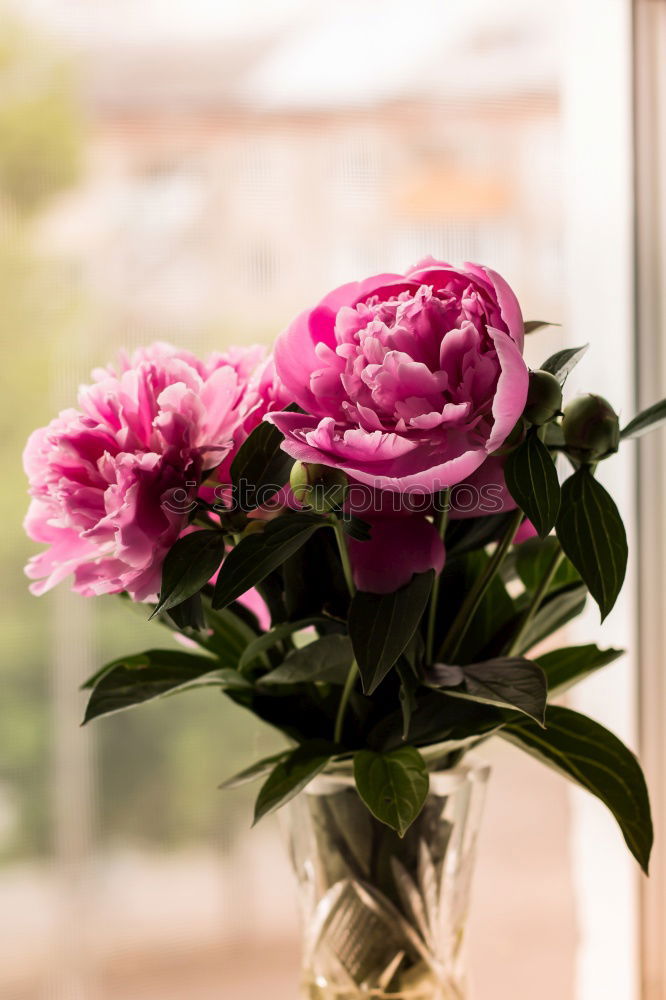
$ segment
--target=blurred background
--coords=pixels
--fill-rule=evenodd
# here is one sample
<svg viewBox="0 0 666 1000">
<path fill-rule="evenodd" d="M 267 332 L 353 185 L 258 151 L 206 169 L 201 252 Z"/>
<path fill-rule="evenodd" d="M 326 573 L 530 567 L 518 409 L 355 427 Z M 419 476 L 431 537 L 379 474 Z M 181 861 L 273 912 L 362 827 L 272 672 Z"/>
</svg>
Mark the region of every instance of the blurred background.
<svg viewBox="0 0 666 1000">
<path fill-rule="evenodd" d="M 253 789 L 221 794 L 218 782 L 276 745 L 272 735 L 217 694 L 194 692 L 79 728 L 83 705 L 76 686 L 101 662 L 157 642 L 143 612 L 111 598 L 91 602 L 62 591 L 31 598 L 21 569 L 34 548 L 22 535 L 21 520 L 27 504 L 20 459 L 27 433 L 75 401 L 76 387 L 119 350 L 163 338 L 198 352 L 273 338 L 291 317 L 334 285 L 376 271 L 404 268 L 424 255 L 488 263 L 516 289 L 527 317 L 565 324 L 531 339 L 529 360 L 536 365 L 561 343 L 593 342 L 577 377 L 629 414 L 634 405 L 631 58 L 630 4 L 622 0 L 506 1 L 255 0 L 249 4 L 195 0 L 182 4 L 143 0 L 5 0 L 0 5 L 0 332 L 2 340 L 2 561 L 6 584 L 0 610 L 0 996 L 13 1000 L 296 1000 L 299 944 L 295 901 L 276 823 L 249 830 Z M 488 746 L 483 752 L 494 764 L 468 944 L 477 1000 L 635 1000 L 640 971 L 637 884 L 618 834 L 602 808 L 509 747 Z M 627 658 L 587 684 L 575 702 L 636 745 L 636 661 Z M 636 562 L 625 595 L 603 634 L 605 643 L 636 644 Z M 631 454 L 609 473 L 630 524 L 634 505 Z M 599 631 L 593 614 L 579 632 L 587 640 Z"/>
</svg>

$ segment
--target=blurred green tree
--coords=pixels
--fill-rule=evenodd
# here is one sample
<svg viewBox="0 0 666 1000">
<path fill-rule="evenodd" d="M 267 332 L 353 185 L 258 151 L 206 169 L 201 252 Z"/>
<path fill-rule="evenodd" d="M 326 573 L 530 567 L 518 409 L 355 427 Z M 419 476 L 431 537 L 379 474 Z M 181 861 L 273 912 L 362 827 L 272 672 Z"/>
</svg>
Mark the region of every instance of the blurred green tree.
<svg viewBox="0 0 666 1000">
<path fill-rule="evenodd" d="M 30 595 L 22 568 L 36 546 L 25 537 L 20 525 L 27 507 L 26 484 L 21 465 L 22 448 L 31 430 L 48 422 L 64 399 L 74 404 L 76 380 L 85 378 L 91 354 L 102 364 L 111 345 L 93 342 L 90 304 L 67 261 L 43 257 L 32 238 L 42 212 L 81 176 L 86 136 L 75 70 L 48 43 L 0 14 L 0 335 L 4 363 L 0 367 L 0 467 L 3 471 L 0 493 L 0 559 L 6 583 L 0 609 L 0 855 L 7 860 L 47 853 L 52 849 L 53 768 L 52 627 L 55 610 L 53 594 L 37 599 Z M 139 712 L 111 717 L 86 733 L 96 744 L 96 815 L 98 843 L 147 842 L 164 846 L 216 837 L 223 825 L 229 838 L 229 798 L 216 791 L 217 783 L 249 761 L 253 744 L 259 755 L 270 752 L 277 743 L 247 714 L 210 690 L 162 701 Z M 144 609 L 110 598 L 92 604 L 96 665 L 131 650 L 169 644 L 172 639 L 147 622 Z M 251 791 L 241 789 L 233 797 L 247 800 L 247 811 L 236 810 L 237 824 L 249 824 Z M 67 377 L 67 390 L 61 394 L 59 384 Z"/>
<path fill-rule="evenodd" d="M 21 449 L 30 430 L 48 417 L 51 352 L 55 337 L 66 334 L 69 308 L 57 294 L 51 267 L 30 251 L 30 218 L 79 177 L 82 146 L 82 121 L 74 96 L 73 79 L 64 61 L 46 44 L 9 18 L 0 14 L 0 303 L 0 338 L 4 363 L 0 367 L 0 393 L 3 403 L 0 419 L 0 466 L 3 470 L 0 513 L 5 530 L 0 535 L 0 557 L 7 582 L 0 611 L 0 655 L 2 662 L 2 698 L 0 702 L 0 852 L 30 854 L 49 847 L 49 807 L 48 782 L 50 731 L 48 660 L 48 602 L 36 609 L 26 587 L 17 586 L 30 547 L 19 526 L 26 507 L 25 482 L 20 466 Z"/>
<path fill-rule="evenodd" d="M 79 175 L 82 149 L 82 116 L 76 102 L 71 69 L 51 47 L 35 37 L 23 27 L 5 16 L 0 16 L 0 191 L 4 200 L 22 214 L 29 214 L 42 207 L 64 188 L 74 183 Z"/>
</svg>

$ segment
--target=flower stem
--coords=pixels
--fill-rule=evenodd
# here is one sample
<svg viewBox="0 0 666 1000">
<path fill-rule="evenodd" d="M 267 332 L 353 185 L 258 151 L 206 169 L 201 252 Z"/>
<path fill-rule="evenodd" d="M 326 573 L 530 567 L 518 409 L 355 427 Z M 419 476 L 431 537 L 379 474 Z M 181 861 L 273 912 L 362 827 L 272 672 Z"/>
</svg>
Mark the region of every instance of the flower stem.
<svg viewBox="0 0 666 1000">
<path fill-rule="evenodd" d="M 478 609 L 487 590 L 500 567 L 514 539 L 523 518 L 523 512 L 517 508 L 503 536 L 498 543 L 484 571 L 468 593 L 461 607 L 458 612 L 440 652 L 439 657 L 447 662 L 452 662 L 457 655 L 468 628 L 474 615 Z"/>
<path fill-rule="evenodd" d="M 507 651 L 508 656 L 516 655 L 519 650 L 526 631 L 540 607 L 547 593 L 564 556 L 559 544 L 544 573 L 542 578 L 522 619 L 518 629 Z"/>
<path fill-rule="evenodd" d="M 355 685 L 358 673 L 358 666 L 355 658 L 351 664 L 342 693 L 337 712 L 334 730 L 334 743 L 339 743 L 342 737 L 345 717 L 349 701 Z M 345 578 L 351 599 L 357 593 L 353 578 L 353 573 L 343 526 L 339 519 L 334 518 L 332 523 L 335 533 Z"/>
<path fill-rule="evenodd" d="M 346 712 L 351 695 L 353 691 L 358 673 L 358 668 L 355 658 L 352 663 L 346 679 L 337 712 L 334 730 L 334 743 L 339 744 L 342 738 Z"/>
<path fill-rule="evenodd" d="M 343 570 L 348 589 L 351 597 L 355 594 L 356 590 L 353 578 L 353 573 L 345 536 L 344 529 L 341 522 L 338 518 L 332 518 L 331 523 L 335 533 Z"/>
<path fill-rule="evenodd" d="M 435 577 L 430 599 L 429 614 L 427 627 L 426 650 L 426 664 L 431 665 L 434 652 L 434 645 L 441 577 L 441 573 Z M 448 523 L 451 489 L 447 488 L 438 494 L 438 501 L 441 505 L 434 524 L 443 543 Z"/>
</svg>

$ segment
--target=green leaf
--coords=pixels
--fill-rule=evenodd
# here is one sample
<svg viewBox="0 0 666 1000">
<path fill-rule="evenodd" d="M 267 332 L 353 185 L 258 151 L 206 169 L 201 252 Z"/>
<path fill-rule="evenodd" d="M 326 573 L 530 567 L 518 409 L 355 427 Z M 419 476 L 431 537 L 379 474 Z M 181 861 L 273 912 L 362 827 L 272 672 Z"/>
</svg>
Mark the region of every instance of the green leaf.
<svg viewBox="0 0 666 1000">
<path fill-rule="evenodd" d="M 353 653 L 349 636 L 335 634 L 322 637 L 302 648 L 289 653 L 282 664 L 261 678 L 258 683 L 262 687 L 290 684 L 320 682 L 326 682 L 336 684 L 344 684 L 353 660 Z"/>
<path fill-rule="evenodd" d="M 151 700 L 190 683 L 200 677 L 220 669 L 220 663 L 211 657 L 191 654 L 175 650 L 153 649 L 139 654 L 121 658 L 108 665 L 93 689 L 85 713 L 84 724 L 96 717 L 114 712 Z M 237 675 L 240 684 L 247 685 L 241 676 Z"/>
<path fill-rule="evenodd" d="M 362 679 L 364 692 L 369 695 L 377 688 L 408 644 L 418 627 L 428 602 L 434 578 L 434 571 L 419 574 L 415 574 L 409 584 L 391 593 L 380 594 L 358 591 L 351 602 L 349 614 L 349 632 Z"/>
<path fill-rule="evenodd" d="M 290 512 L 268 522 L 263 532 L 245 537 L 228 555 L 224 562 L 217 579 L 212 606 L 217 609 L 225 607 L 264 579 L 302 546 L 315 531 L 329 523 L 322 518 L 311 514 Z"/>
<path fill-rule="evenodd" d="M 542 604 L 522 636 L 520 647 L 514 651 L 518 655 L 523 655 L 539 643 L 557 631 L 583 611 L 587 597 L 587 589 L 582 582 L 578 584 L 570 584 L 549 592 Z M 503 655 L 503 651 L 512 641 L 518 630 L 523 624 L 525 608 L 525 594 L 517 613 L 502 626 L 486 645 L 477 659 L 489 659 Z"/>
<path fill-rule="evenodd" d="M 549 322 L 549 321 L 534 320 L 524 322 L 524 333 L 528 335 L 542 328 L 550 326 L 560 326 L 561 324 Z"/>
<path fill-rule="evenodd" d="M 333 530 L 315 532 L 298 550 L 284 562 L 281 568 L 284 602 L 288 620 L 296 620 L 314 616 L 320 616 L 347 621 L 350 596 Z"/>
<path fill-rule="evenodd" d="M 263 421 L 252 432 L 241 446 L 231 465 L 231 476 L 240 505 L 243 510 L 250 510 L 265 502 L 287 482 L 293 461 L 281 448 L 284 438 L 281 432 L 273 425 Z"/>
<path fill-rule="evenodd" d="M 656 429 L 662 426 L 666 423 L 666 400 L 662 400 L 645 409 L 634 418 L 621 430 L 621 439 L 632 439 L 637 438 L 648 432 Z"/>
<path fill-rule="evenodd" d="M 203 631 L 206 627 L 206 622 L 203 607 L 203 601 L 200 593 L 196 593 L 183 602 L 173 607 L 166 613 L 179 631 L 185 632 L 189 629 L 199 632 Z"/>
<path fill-rule="evenodd" d="M 467 701 L 454 701 L 438 690 L 430 689 L 424 695 L 423 690 L 417 696 L 418 707 L 410 714 L 410 740 L 413 744 L 441 746 L 443 753 L 456 751 L 474 744 L 500 727 L 504 721 L 502 713 L 495 707 Z M 381 720 L 368 734 L 368 744 L 374 748 L 386 751 L 403 745 L 403 731 L 404 719 L 403 712 L 399 709 Z"/>
<path fill-rule="evenodd" d="M 335 745 L 322 740 L 314 740 L 302 744 L 276 765 L 260 790 L 255 807 L 254 824 L 266 815 L 280 808 L 307 786 L 313 778 L 322 771 L 338 750 Z"/>
<path fill-rule="evenodd" d="M 448 696 L 465 699 L 502 708 L 515 709 L 535 720 L 539 725 L 543 725 L 548 691 L 545 674 L 539 665 L 521 657 L 503 657 L 461 667 L 435 664 L 429 675 L 430 682 L 443 689 Z"/>
<path fill-rule="evenodd" d="M 612 649 L 602 650 L 593 644 L 557 649 L 538 657 L 536 661 L 545 673 L 548 682 L 549 696 L 556 696 L 561 694 L 593 672 L 609 664 L 623 655 L 624 650 Z"/>
<path fill-rule="evenodd" d="M 466 664 L 483 659 L 478 654 L 514 614 L 515 605 L 498 573 L 491 582 L 477 610 L 473 616 L 459 650 L 457 659 L 461 663 Z M 484 563 L 490 560 L 486 553 L 474 553 L 475 556 L 482 555 Z"/>
<path fill-rule="evenodd" d="M 470 663 L 486 658 L 482 652 L 497 633 L 515 614 L 515 606 L 500 576 L 495 575 L 470 622 L 457 656 L 458 663 Z M 487 568 L 490 558 L 484 550 L 475 550 L 460 557 L 448 558 L 441 577 L 437 617 L 436 648 L 441 643 L 455 618 L 468 591 Z"/>
<path fill-rule="evenodd" d="M 163 566 L 159 602 L 151 614 L 151 618 L 160 612 L 167 611 L 196 594 L 211 578 L 217 570 L 224 556 L 225 545 L 223 532 L 215 530 L 201 530 L 188 534 L 177 541 L 167 554 Z"/>
<path fill-rule="evenodd" d="M 284 565 L 268 574 L 256 587 L 258 593 L 270 613 L 271 624 L 275 625 L 286 621 L 289 617 L 285 602 L 285 596 L 283 582 Z M 234 607 L 239 601 L 233 601 L 229 606 Z M 305 615 L 298 615 L 295 617 L 305 617 Z"/>
<path fill-rule="evenodd" d="M 627 540 L 623 523 L 614 501 L 604 488 L 594 477 L 588 467 L 582 465 L 564 484 L 562 490 L 562 505 L 557 524 L 557 534 L 564 551 L 581 576 L 600 609 L 602 622 L 614 605 L 624 582 L 628 555 Z"/>
<path fill-rule="evenodd" d="M 268 631 L 252 640 L 243 651 L 238 663 L 238 670 L 243 671 L 255 661 L 276 645 L 296 633 L 309 627 L 320 624 L 330 624 L 327 619 L 317 616 L 313 616 L 292 622 L 285 622 L 273 627 Z"/>
<path fill-rule="evenodd" d="M 290 750 L 285 750 L 281 752 L 265 758 L 227 779 L 218 786 L 220 790 L 224 790 L 235 789 L 253 781 L 269 773 L 277 763 L 285 759 L 289 754 Z"/>
<path fill-rule="evenodd" d="M 610 810 L 616 818 L 629 849 L 647 874 L 653 838 L 649 799 L 644 777 L 636 757 L 618 738 L 594 721 L 569 709 L 557 706 L 549 706 L 546 719 L 547 730 L 543 731 L 530 722 L 511 722 L 499 734 L 528 752 L 597 796 Z"/>
<path fill-rule="evenodd" d="M 414 747 L 405 746 L 386 753 L 379 753 L 369 750 L 360 750 L 354 756 L 354 775 L 359 795 L 376 818 L 393 829 L 402 837 L 420 813 L 428 793 L 429 777 L 426 765 L 420 753 Z"/>
<path fill-rule="evenodd" d="M 529 593 L 533 593 L 538 587 L 560 546 L 557 538 L 551 536 L 544 539 L 532 538 L 515 547 L 515 568 L 520 579 Z M 569 560 L 563 558 L 553 578 L 549 591 L 556 590 L 571 584 L 581 584 L 580 576 Z"/>
<path fill-rule="evenodd" d="M 204 645 L 206 649 L 214 653 L 222 666 L 237 669 L 239 660 L 247 646 L 255 637 L 255 633 L 247 623 L 230 609 L 214 610 L 206 600 L 206 616 L 210 634 L 204 634 L 204 638 L 200 639 L 201 633 L 195 633 L 196 640 Z"/>
<path fill-rule="evenodd" d="M 92 690 L 103 677 L 118 667 L 124 667 L 130 671 L 143 671 L 150 667 L 152 663 L 160 663 L 170 661 L 177 662 L 181 660 L 186 665 L 191 661 L 197 661 L 202 664 L 212 664 L 212 669 L 217 669 L 219 665 L 218 661 L 206 656 L 194 654 L 177 649 L 152 649 L 140 653 L 119 657 L 107 663 L 97 670 L 84 682 L 80 686 L 80 690 Z"/>
<path fill-rule="evenodd" d="M 581 347 L 564 349 L 556 353 L 547 359 L 540 367 L 540 369 L 551 373 L 563 383 L 574 368 L 586 353 L 589 348 L 589 343 Z"/>
<path fill-rule="evenodd" d="M 252 684 L 234 669 L 230 668 L 221 668 L 212 674 L 193 679 L 185 684 L 165 693 L 162 697 L 172 697 L 183 692 L 200 689 L 204 687 L 213 687 L 226 693 L 252 691 Z"/>
<path fill-rule="evenodd" d="M 255 618 L 243 605 L 234 604 L 232 608 L 221 611 L 213 611 L 208 596 L 196 594 L 197 598 L 201 596 L 206 625 L 205 630 L 199 630 L 174 622 L 171 612 L 160 614 L 159 621 L 172 632 L 176 631 L 185 635 L 200 647 L 215 655 L 222 667 L 237 669 L 240 656 L 248 644 L 256 637 L 257 633 L 250 623 Z M 173 610 L 180 610 L 181 606 Z"/>
<path fill-rule="evenodd" d="M 366 522 L 360 518 L 354 515 L 345 515 L 341 518 L 341 522 L 344 532 L 350 537 L 359 541 L 368 541 L 371 537 L 371 526 Z"/>
<path fill-rule="evenodd" d="M 93 689 L 100 680 L 116 666 L 118 661 L 112 661 L 99 668 L 82 683 L 79 685 L 79 690 L 84 691 Z"/>
<path fill-rule="evenodd" d="M 522 655 L 565 625 L 581 613 L 585 605 L 587 594 L 584 584 L 574 584 L 550 592 L 537 612 L 523 635 L 521 644 L 517 652 Z M 519 615 L 513 626 L 514 630 L 519 626 L 523 615 Z"/>
<path fill-rule="evenodd" d="M 489 514 L 482 517 L 453 519 L 449 521 L 446 532 L 445 545 L 447 556 L 447 562 L 452 557 L 462 555 L 473 550 L 483 549 L 489 544 L 496 541 L 503 536 L 513 516 L 513 510 L 507 513 Z"/>
<path fill-rule="evenodd" d="M 245 678 L 234 668 L 227 667 L 216 670 L 209 680 L 205 682 L 207 685 L 218 686 L 226 691 L 235 690 L 246 690 L 252 687 L 251 683 Z"/>
<path fill-rule="evenodd" d="M 416 696 L 416 691 L 419 686 L 419 682 L 414 671 L 408 662 L 406 656 L 402 655 L 395 667 L 400 678 L 399 699 L 403 722 L 402 737 L 404 741 L 408 741 L 411 725 L 412 716 L 418 707 L 418 702 Z"/>
<path fill-rule="evenodd" d="M 555 524 L 560 504 L 560 487 L 555 465 L 549 451 L 535 432 L 530 432 L 520 446 L 510 453 L 505 464 L 505 477 L 507 486 L 513 498 L 532 523 L 541 537 L 545 537 Z"/>
</svg>

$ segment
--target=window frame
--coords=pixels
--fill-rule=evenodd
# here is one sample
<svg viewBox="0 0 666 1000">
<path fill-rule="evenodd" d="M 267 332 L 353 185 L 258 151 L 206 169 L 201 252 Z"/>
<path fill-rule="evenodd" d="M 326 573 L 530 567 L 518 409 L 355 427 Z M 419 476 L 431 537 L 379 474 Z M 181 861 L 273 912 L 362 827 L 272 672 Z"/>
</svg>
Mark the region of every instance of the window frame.
<svg viewBox="0 0 666 1000">
<path fill-rule="evenodd" d="M 666 996 L 666 859 L 663 835 L 666 824 L 666 731 L 662 722 L 666 697 L 666 673 L 663 666 L 663 651 L 666 646 L 666 526 L 664 522 L 664 497 L 666 493 L 666 459 L 663 433 L 645 436 L 640 442 L 638 452 L 637 494 L 639 571 L 638 584 L 639 686 L 639 730 L 640 754 L 650 788 L 656 836 L 650 879 L 641 881 L 641 1000 L 664 1000 Z M 666 395 L 666 4 L 663 0 L 634 0 L 634 116 L 636 298 L 635 304 L 636 390 L 637 402 L 640 409 Z"/>
</svg>

